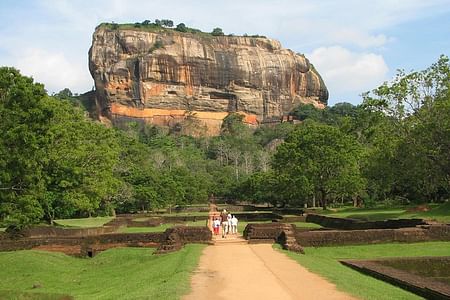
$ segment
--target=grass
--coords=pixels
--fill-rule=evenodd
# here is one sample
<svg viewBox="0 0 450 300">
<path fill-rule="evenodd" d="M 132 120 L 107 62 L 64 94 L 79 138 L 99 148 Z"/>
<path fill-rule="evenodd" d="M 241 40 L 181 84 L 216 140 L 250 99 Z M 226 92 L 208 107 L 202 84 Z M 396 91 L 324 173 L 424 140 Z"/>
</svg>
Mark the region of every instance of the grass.
<svg viewBox="0 0 450 300">
<path fill-rule="evenodd" d="M 293 222 L 289 224 L 294 224 L 296 227 L 301 228 L 305 228 L 316 229 L 321 228 L 323 227 L 319 225 L 314 223 L 300 222 Z"/>
<path fill-rule="evenodd" d="M 4 232 L 6 229 L 6 227 L 1 227 L 0 230 L 0 232 Z"/>
<path fill-rule="evenodd" d="M 305 248 L 305 255 L 282 250 L 277 245 L 276 247 L 298 262 L 309 270 L 322 276 L 335 283 L 338 289 L 353 295 L 361 299 L 423 299 L 415 295 L 387 283 L 362 274 L 350 268 L 344 266 L 337 261 L 340 259 L 370 259 L 391 257 L 436 256 L 446 256 L 450 255 L 450 242 L 428 242 L 426 243 L 400 244 L 387 244 L 352 246 L 314 248 L 310 247 Z"/>
<path fill-rule="evenodd" d="M 193 221 L 182 223 L 183 224 L 177 223 L 178 224 L 172 223 L 165 223 L 158 226 L 152 227 L 123 227 L 119 229 L 119 232 L 128 233 L 152 232 L 163 232 L 167 229 L 176 226 L 206 226 L 206 219 L 205 221 L 201 221 L 193 222 Z"/>
<path fill-rule="evenodd" d="M 324 212 L 316 211 L 319 213 L 337 217 L 345 217 L 366 220 L 373 221 L 389 219 L 410 218 L 420 218 L 428 220 L 433 220 L 441 222 L 450 222 L 450 202 L 439 205 L 429 205 L 431 209 L 426 212 L 421 212 L 407 211 L 415 206 L 391 208 L 345 208 L 334 210 L 329 210 Z"/>
<path fill-rule="evenodd" d="M 55 224 L 63 226 L 72 227 L 98 227 L 102 226 L 112 220 L 115 217 L 94 217 L 92 218 L 68 219 L 64 219 L 54 220 Z"/>
<path fill-rule="evenodd" d="M 204 245 L 189 244 L 180 251 L 162 255 L 152 255 L 154 250 L 147 248 L 121 248 L 111 249 L 100 253 L 92 259 L 70 257 L 64 254 L 29 250 L 0 253 L 0 267 L 2 271 L 0 277 L 0 296 L 10 293 L 34 293 L 67 294 L 79 299 L 177 299 L 189 291 L 189 277 L 197 264 Z M 33 284 L 42 284 L 41 288 L 32 289 Z"/>
<path fill-rule="evenodd" d="M 1 292 L 0 290 L 0 299 L 19 300 L 64 300 L 73 299 L 73 297 L 67 295 L 50 293 L 31 293 L 15 291 L 2 290 Z"/>
</svg>

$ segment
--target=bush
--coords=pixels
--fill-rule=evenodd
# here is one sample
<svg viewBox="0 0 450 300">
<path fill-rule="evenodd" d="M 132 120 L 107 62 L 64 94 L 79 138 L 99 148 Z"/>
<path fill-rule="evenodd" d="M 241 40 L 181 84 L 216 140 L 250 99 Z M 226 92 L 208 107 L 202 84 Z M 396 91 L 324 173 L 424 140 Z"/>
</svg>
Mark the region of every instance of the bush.
<svg viewBox="0 0 450 300">
<path fill-rule="evenodd" d="M 214 36 L 223 36 L 224 34 L 221 28 L 214 28 L 212 32 L 210 33 Z"/>
</svg>

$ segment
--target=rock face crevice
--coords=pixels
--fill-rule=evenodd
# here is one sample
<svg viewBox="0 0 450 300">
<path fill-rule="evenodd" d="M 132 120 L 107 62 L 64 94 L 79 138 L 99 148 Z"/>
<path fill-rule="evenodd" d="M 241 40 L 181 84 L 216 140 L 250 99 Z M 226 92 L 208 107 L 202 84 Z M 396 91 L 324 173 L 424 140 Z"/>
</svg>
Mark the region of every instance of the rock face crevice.
<svg viewBox="0 0 450 300">
<path fill-rule="evenodd" d="M 111 29 L 100 25 L 93 34 L 93 43 L 89 53 L 89 68 L 95 82 L 98 110 L 101 116 L 112 120 L 123 117 L 143 119 L 148 122 L 160 125 L 170 125 L 186 118 L 186 112 L 200 120 L 205 124 L 210 134 L 216 134 L 222 119 L 230 112 L 237 112 L 246 115 L 244 121 L 256 125 L 261 122 L 280 118 L 301 103 L 311 103 L 320 108 L 327 104 L 328 92 L 319 74 L 304 56 L 282 47 L 278 41 L 264 38 L 229 36 L 212 36 L 205 34 L 182 33 L 168 29 L 152 31 L 125 29 Z"/>
</svg>

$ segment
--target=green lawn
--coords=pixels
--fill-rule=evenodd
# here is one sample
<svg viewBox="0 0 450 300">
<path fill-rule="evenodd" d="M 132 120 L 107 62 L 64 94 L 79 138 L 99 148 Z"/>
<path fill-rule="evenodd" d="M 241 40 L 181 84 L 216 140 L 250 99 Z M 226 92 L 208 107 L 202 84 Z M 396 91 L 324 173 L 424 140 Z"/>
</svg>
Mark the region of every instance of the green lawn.
<svg viewBox="0 0 450 300">
<path fill-rule="evenodd" d="M 152 255 L 154 249 L 144 248 L 121 248 L 111 249 L 100 253 L 92 259 L 71 257 L 64 254 L 29 250 L 0 253 L 0 267 L 2 276 L 0 282 L 0 299 L 12 299 L 7 296 L 18 292 L 31 293 L 69 294 L 77 299 L 177 299 L 182 295 L 188 292 L 190 284 L 189 279 L 191 273 L 196 266 L 204 245 L 191 244 L 186 246 L 181 250 L 173 253 L 161 255 Z M 41 284 L 40 288 L 32 289 L 33 284 Z M 23 297 L 18 299 L 31 299 Z"/>
<path fill-rule="evenodd" d="M 392 208 L 356 208 L 350 207 L 333 210 L 328 210 L 324 212 L 318 210 L 317 213 L 338 217 L 345 217 L 372 221 L 389 219 L 410 218 L 420 218 L 430 220 L 434 220 L 442 222 L 450 222 L 450 202 L 439 205 L 430 205 L 431 210 L 427 212 L 409 212 L 407 211 L 415 206 Z"/>
<path fill-rule="evenodd" d="M 124 227 L 120 228 L 118 232 L 130 233 L 147 232 L 163 232 L 167 229 L 171 227 L 178 226 L 184 226 L 182 225 L 189 226 L 206 226 L 206 219 L 205 221 L 201 221 L 193 222 L 194 221 L 186 222 L 181 224 L 169 223 L 162 224 L 158 226 L 152 227 Z"/>
<path fill-rule="evenodd" d="M 68 219 L 64 219 L 54 220 L 55 224 L 63 226 L 72 227 L 98 227 L 102 226 L 112 220 L 115 217 L 94 217 L 92 218 Z"/>
<path fill-rule="evenodd" d="M 337 259 L 368 259 L 388 257 L 429 256 L 446 256 L 450 255 L 450 242 L 428 242 L 426 243 L 400 244 L 385 244 L 356 246 L 326 247 L 317 248 L 309 247 L 305 248 L 305 255 L 297 254 L 292 252 L 281 250 L 279 246 L 274 246 L 279 249 L 311 271 L 320 275 L 335 283 L 338 289 L 351 294 L 361 299 L 423 299 L 419 297 L 387 283 L 362 274 L 339 263 Z"/>
<path fill-rule="evenodd" d="M 322 226 L 314 223 L 300 222 L 293 222 L 288 224 L 293 224 L 297 226 L 295 227 L 302 228 L 306 228 L 315 229 L 322 228 Z"/>
</svg>

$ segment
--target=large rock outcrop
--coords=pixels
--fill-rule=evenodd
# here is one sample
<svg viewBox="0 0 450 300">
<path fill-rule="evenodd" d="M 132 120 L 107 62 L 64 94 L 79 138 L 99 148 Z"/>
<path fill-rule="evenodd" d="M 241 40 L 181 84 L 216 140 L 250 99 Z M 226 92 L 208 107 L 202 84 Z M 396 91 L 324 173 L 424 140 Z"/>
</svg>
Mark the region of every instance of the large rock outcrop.
<svg viewBox="0 0 450 300">
<path fill-rule="evenodd" d="M 244 121 L 257 126 L 260 122 L 278 120 L 300 103 L 311 103 L 318 107 L 322 107 L 326 104 L 328 92 L 319 74 L 304 56 L 287 49 L 282 48 L 279 42 L 271 39 L 239 36 L 213 36 L 203 33 L 182 33 L 171 29 L 145 30 L 141 28 L 115 29 L 101 24 L 93 34 L 93 43 L 89 53 L 89 67 L 95 82 L 98 113 L 102 117 L 106 117 L 112 121 L 124 118 L 136 118 L 153 124 L 173 126 L 188 120 L 194 120 L 210 134 L 217 134 L 223 119 L 231 112 L 238 112 L 245 116 Z"/>
</svg>

